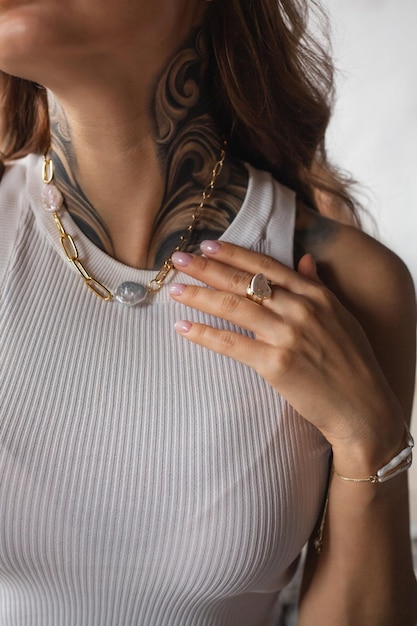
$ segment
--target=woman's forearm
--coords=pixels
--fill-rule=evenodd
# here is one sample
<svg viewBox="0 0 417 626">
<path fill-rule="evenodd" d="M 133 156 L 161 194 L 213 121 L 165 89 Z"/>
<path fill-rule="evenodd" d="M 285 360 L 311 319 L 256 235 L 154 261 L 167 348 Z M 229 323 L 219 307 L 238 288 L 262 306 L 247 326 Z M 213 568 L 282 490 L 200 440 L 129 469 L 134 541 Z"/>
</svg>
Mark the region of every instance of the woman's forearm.
<svg viewBox="0 0 417 626">
<path fill-rule="evenodd" d="M 345 482 L 334 474 L 331 481 L 322 550 L 318 556 L 311 547 L 307 561 L 303 592 L 301 597 L 299 626 L 415 626 L 417 622 L 417 588 L 412 565 L 410 545 L 407 477 L 404 473 L 382 484 Z"/>
</svg>

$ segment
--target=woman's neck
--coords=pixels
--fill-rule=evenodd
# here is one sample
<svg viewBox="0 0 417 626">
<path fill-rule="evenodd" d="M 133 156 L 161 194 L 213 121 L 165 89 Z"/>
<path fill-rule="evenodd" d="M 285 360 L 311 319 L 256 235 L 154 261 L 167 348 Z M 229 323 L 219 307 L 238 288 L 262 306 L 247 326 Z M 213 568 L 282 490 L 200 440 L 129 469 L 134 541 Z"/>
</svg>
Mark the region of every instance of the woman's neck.
<svg viewBox="0 0 417 626">
<path fill-rule="evenodd" d="M 98 246 L 121 261 L 137 267 L 158 267 L 177 242 L 180 234 L 190 221 L 193 210 L 210 178 L 212 168 L 220 153 L 222 138 L 209 111 L 205 42 L 202 33 L 198 32 L 178 51 L 172 55 L 155 77 L 150 72 L 148 80 L 143 79 L 147 72 L 141 72 L 141 83 L 135 86 L 133 81 L 120 81 L 118 87 L 108 90 L 104 87 L 86 89 L 84 99 L 81 88 L 74 90 L 74 97 L 59 98 L 50 92 L 49 96 L 53 154 L 57 183 L 63 192 L 69 212 L 80 227 Z M 246 177 L 243 168 L 228 159 L 207 212 L 209 216 L 216 209 L 217 231 L 208 234 L 217 236 L 225 229 L 239 208 L 246 188 Z"/>
</svg>

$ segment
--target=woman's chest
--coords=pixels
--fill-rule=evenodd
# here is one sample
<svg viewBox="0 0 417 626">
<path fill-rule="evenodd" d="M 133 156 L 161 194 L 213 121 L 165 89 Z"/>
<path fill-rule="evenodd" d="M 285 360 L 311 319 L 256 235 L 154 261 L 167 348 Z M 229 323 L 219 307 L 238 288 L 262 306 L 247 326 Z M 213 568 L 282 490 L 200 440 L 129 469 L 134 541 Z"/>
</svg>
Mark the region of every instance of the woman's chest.
<svg viewBox="0 0 417 626">
<path fill-rule="evenodd" d="M 141 315 L 120 309 L 103 315 L 98 309 L 88 317 L 82 300 L 77 306 L 55 301 L 35 315 L 15 315 L 20 303 L 13 301 L 1 318 L 4 341 L 0 345 L 2 386 L 0 392 L 0 573 L 15 572 L 19 578 L 36 572 L 57 580 L 92 580 L 102 571 L 124 572 L 140 590 L 194 584 L 209 593 L 227 582 L 230 593 L 273 589 L 278 575 L 291 564 L 309 535 L 316 520 L 325 482 L 327 450 L 320 436 L 251 370 L 235 362 L 187 343 L 173 331 L 173 322 L 185 315 L 180 305 L 163 303 Z"/>
</svg>

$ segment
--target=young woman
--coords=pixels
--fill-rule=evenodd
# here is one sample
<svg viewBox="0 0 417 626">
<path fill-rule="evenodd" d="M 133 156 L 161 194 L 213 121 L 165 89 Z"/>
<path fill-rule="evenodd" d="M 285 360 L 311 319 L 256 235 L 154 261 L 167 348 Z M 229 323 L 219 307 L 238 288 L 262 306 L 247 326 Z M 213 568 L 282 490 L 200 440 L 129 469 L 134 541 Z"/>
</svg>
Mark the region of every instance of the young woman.
<svg viewBox="0 0 417 626">
<path fill-rule="evenodd" d="M 408 430 L 413 390 L 415 299 L 410 276 L 400 260 L 354 225 L 353 205 L 343 184 L 326 161 L 324 143 L 332 87 L 330 62 L 305 33 L 305 2 L 266 0 L 65 0 L 7 0 L 0 2 L 0 66 L 3 71 L 2 147 L 5 163 L 0 192 L 0 621 L 6 626 L 247 626 L 276 623 L 279 593 L 292 576 L 303 545 L 311 539 L 300 602 L 300 626 L 415 626 L 417 597 L 410 552 L 406 469 L 410 466 L 412 442 Z"/>
</svg>

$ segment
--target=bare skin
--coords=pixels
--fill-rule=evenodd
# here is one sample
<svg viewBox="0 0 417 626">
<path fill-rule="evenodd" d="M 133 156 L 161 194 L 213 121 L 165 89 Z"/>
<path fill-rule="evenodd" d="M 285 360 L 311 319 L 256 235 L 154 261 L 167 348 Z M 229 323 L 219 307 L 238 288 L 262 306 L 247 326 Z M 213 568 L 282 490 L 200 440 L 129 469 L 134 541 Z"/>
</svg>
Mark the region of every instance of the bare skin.
<svg viewBox="0 0 417 626">
<path fill-rule="evenodd" d="M 152 148 L 159 177 L 165 181 L 163 194 L 156 203 L 151 199 L 145 215 L 134 224 L 120 219 L 115 210 L 124 200 L 111 200 L 112 206 L 93 205 L 79 181 L 83 179 L 74 149 L 72 130 L 64 110 L 51 92 L 49 97 L 53 147 L 52 155 L 55 166 L 57 182 L 63 192 L 69 212 L 87 236 L 102 249 L 119 260 L 133 266 L 152 268 L 160 267 L 179 241 L 179 237 L 190 222 L 193 213 L 211 176 L 211 171 L 219 156 L 223 140 L 216 128 L 208 107 L 205 81 L 206 61 L 203 35 L 199 31 L 174 56 L 157 81 L 154 95 L 149 104 L 149 115 L 152 120 Z M 211 199 L 206 203 L 194 234 L 194 241 L 189 248 L 195 250 L 196 242 L 208 237 L 219 237 L 236 215 L 243 201 L 247 185 L 247 172 L 243 165 L 230 156 L 226 160 Z M 139 212 L 141 207 L 131 206 L 126 212 Z"/>
</svg>

